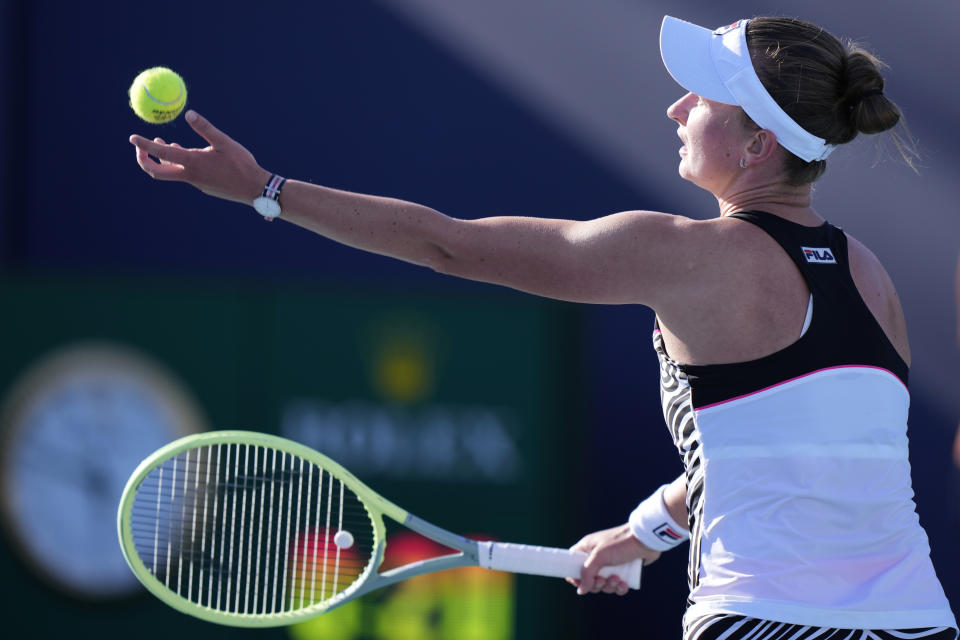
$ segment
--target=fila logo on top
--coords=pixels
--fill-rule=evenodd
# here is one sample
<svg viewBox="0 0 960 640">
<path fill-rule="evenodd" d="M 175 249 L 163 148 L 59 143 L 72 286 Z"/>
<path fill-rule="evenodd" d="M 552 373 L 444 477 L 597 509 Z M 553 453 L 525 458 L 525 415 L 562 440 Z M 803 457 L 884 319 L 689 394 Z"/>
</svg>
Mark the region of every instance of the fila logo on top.
<svg viewBox="0 0 960 640">
<path fill-rule="evenodd" d="M 838 264 L 830 249 L 826 247 L 819 248 L 807 247 L 801 247 L 805 258 L 808 263 L 827 264 Z"/>
</svg>

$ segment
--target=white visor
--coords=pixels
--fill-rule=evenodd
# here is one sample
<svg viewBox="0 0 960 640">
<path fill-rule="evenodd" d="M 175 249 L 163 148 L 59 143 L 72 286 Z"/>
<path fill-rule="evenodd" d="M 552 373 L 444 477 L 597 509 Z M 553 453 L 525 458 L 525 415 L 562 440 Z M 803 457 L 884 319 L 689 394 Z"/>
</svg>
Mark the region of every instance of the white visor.
<svg viewBox="0 0 960 640">
<path fill-rule="evenodd" d="M 665 15 L 661 28 L 660 45 L 662 58 L 669 73 L 686 90 L 713 101 L 740 106 L 757 125 L 774 133 L 779 143 L 790 152 L 808 162 L 824 159 L 837 147 L 803 129 L 775 101 L 764 88 L 753 67 L 746 41 L 746 26 L 750 20 L 742 20 L 714 31 Z"/>
</svg>

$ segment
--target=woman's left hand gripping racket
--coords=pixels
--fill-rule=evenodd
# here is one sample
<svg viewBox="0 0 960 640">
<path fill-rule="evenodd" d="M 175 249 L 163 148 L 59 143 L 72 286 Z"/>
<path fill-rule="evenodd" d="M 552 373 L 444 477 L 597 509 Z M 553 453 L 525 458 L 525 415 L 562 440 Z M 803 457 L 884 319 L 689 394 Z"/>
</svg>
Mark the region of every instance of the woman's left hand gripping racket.
<svg viewBox="0 0 960 640">
<path fill-rule="evenodd" d="M 241 431 L 220 431 L 188 436 L 161 448 L 141 463 L 127 483 L 118 509 L 118 529 L 122 551 L 135 574 L 150 591 L 174 608 L 212 622 L 247 627 L 286 625 L 330 610 L 354 598 L 404 579 L 435 571 L 468 566 L 555 577 L 579 577 L 586 554 L 563 549 L 470 540 L 419 519 L 375 493 L 334 461 L 298 443 L 270 435 Z M 385 516 L 458 552 L 417 562 L 379 573 L 385 546 Z M 602 575 L 617 575 L 635 589 L 639 588 L 642 559 L 629 564 L 603 569 Z"/>
</svg>

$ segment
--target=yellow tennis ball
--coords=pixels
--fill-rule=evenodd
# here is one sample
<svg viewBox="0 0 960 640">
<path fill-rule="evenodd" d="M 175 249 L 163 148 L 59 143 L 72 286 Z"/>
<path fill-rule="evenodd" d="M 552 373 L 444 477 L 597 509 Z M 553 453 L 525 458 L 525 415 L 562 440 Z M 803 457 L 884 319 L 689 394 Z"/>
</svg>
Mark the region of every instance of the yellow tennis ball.
<svg viewBox="0 0 960 640">
<path fill-rule="evenodd" d="M 187 92 L 183 79 L 176 73 L 167 67 L 155 67 L 143 71 L 135 78 L 129 90 L 130 106 L 137 115 L 147 122 L 157 124 L 168 122 L 176 118 L 184 108 L 186 103 Z"/>
</svg>

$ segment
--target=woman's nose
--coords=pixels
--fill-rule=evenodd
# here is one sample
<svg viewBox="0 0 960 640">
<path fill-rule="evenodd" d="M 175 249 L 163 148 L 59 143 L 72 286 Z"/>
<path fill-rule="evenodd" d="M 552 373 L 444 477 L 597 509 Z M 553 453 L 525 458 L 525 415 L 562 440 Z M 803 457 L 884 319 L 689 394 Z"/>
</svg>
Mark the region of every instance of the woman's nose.
<svg viewBox="0 0 960 640">
<path fill-rule="evenodd" d="M 689 92 L 671 105 L 667 110 L 667 117 L 677 122 L 682 125 L 685 125 L 689 111 L 690 98 L 695 95 Z"/>
</svg>

